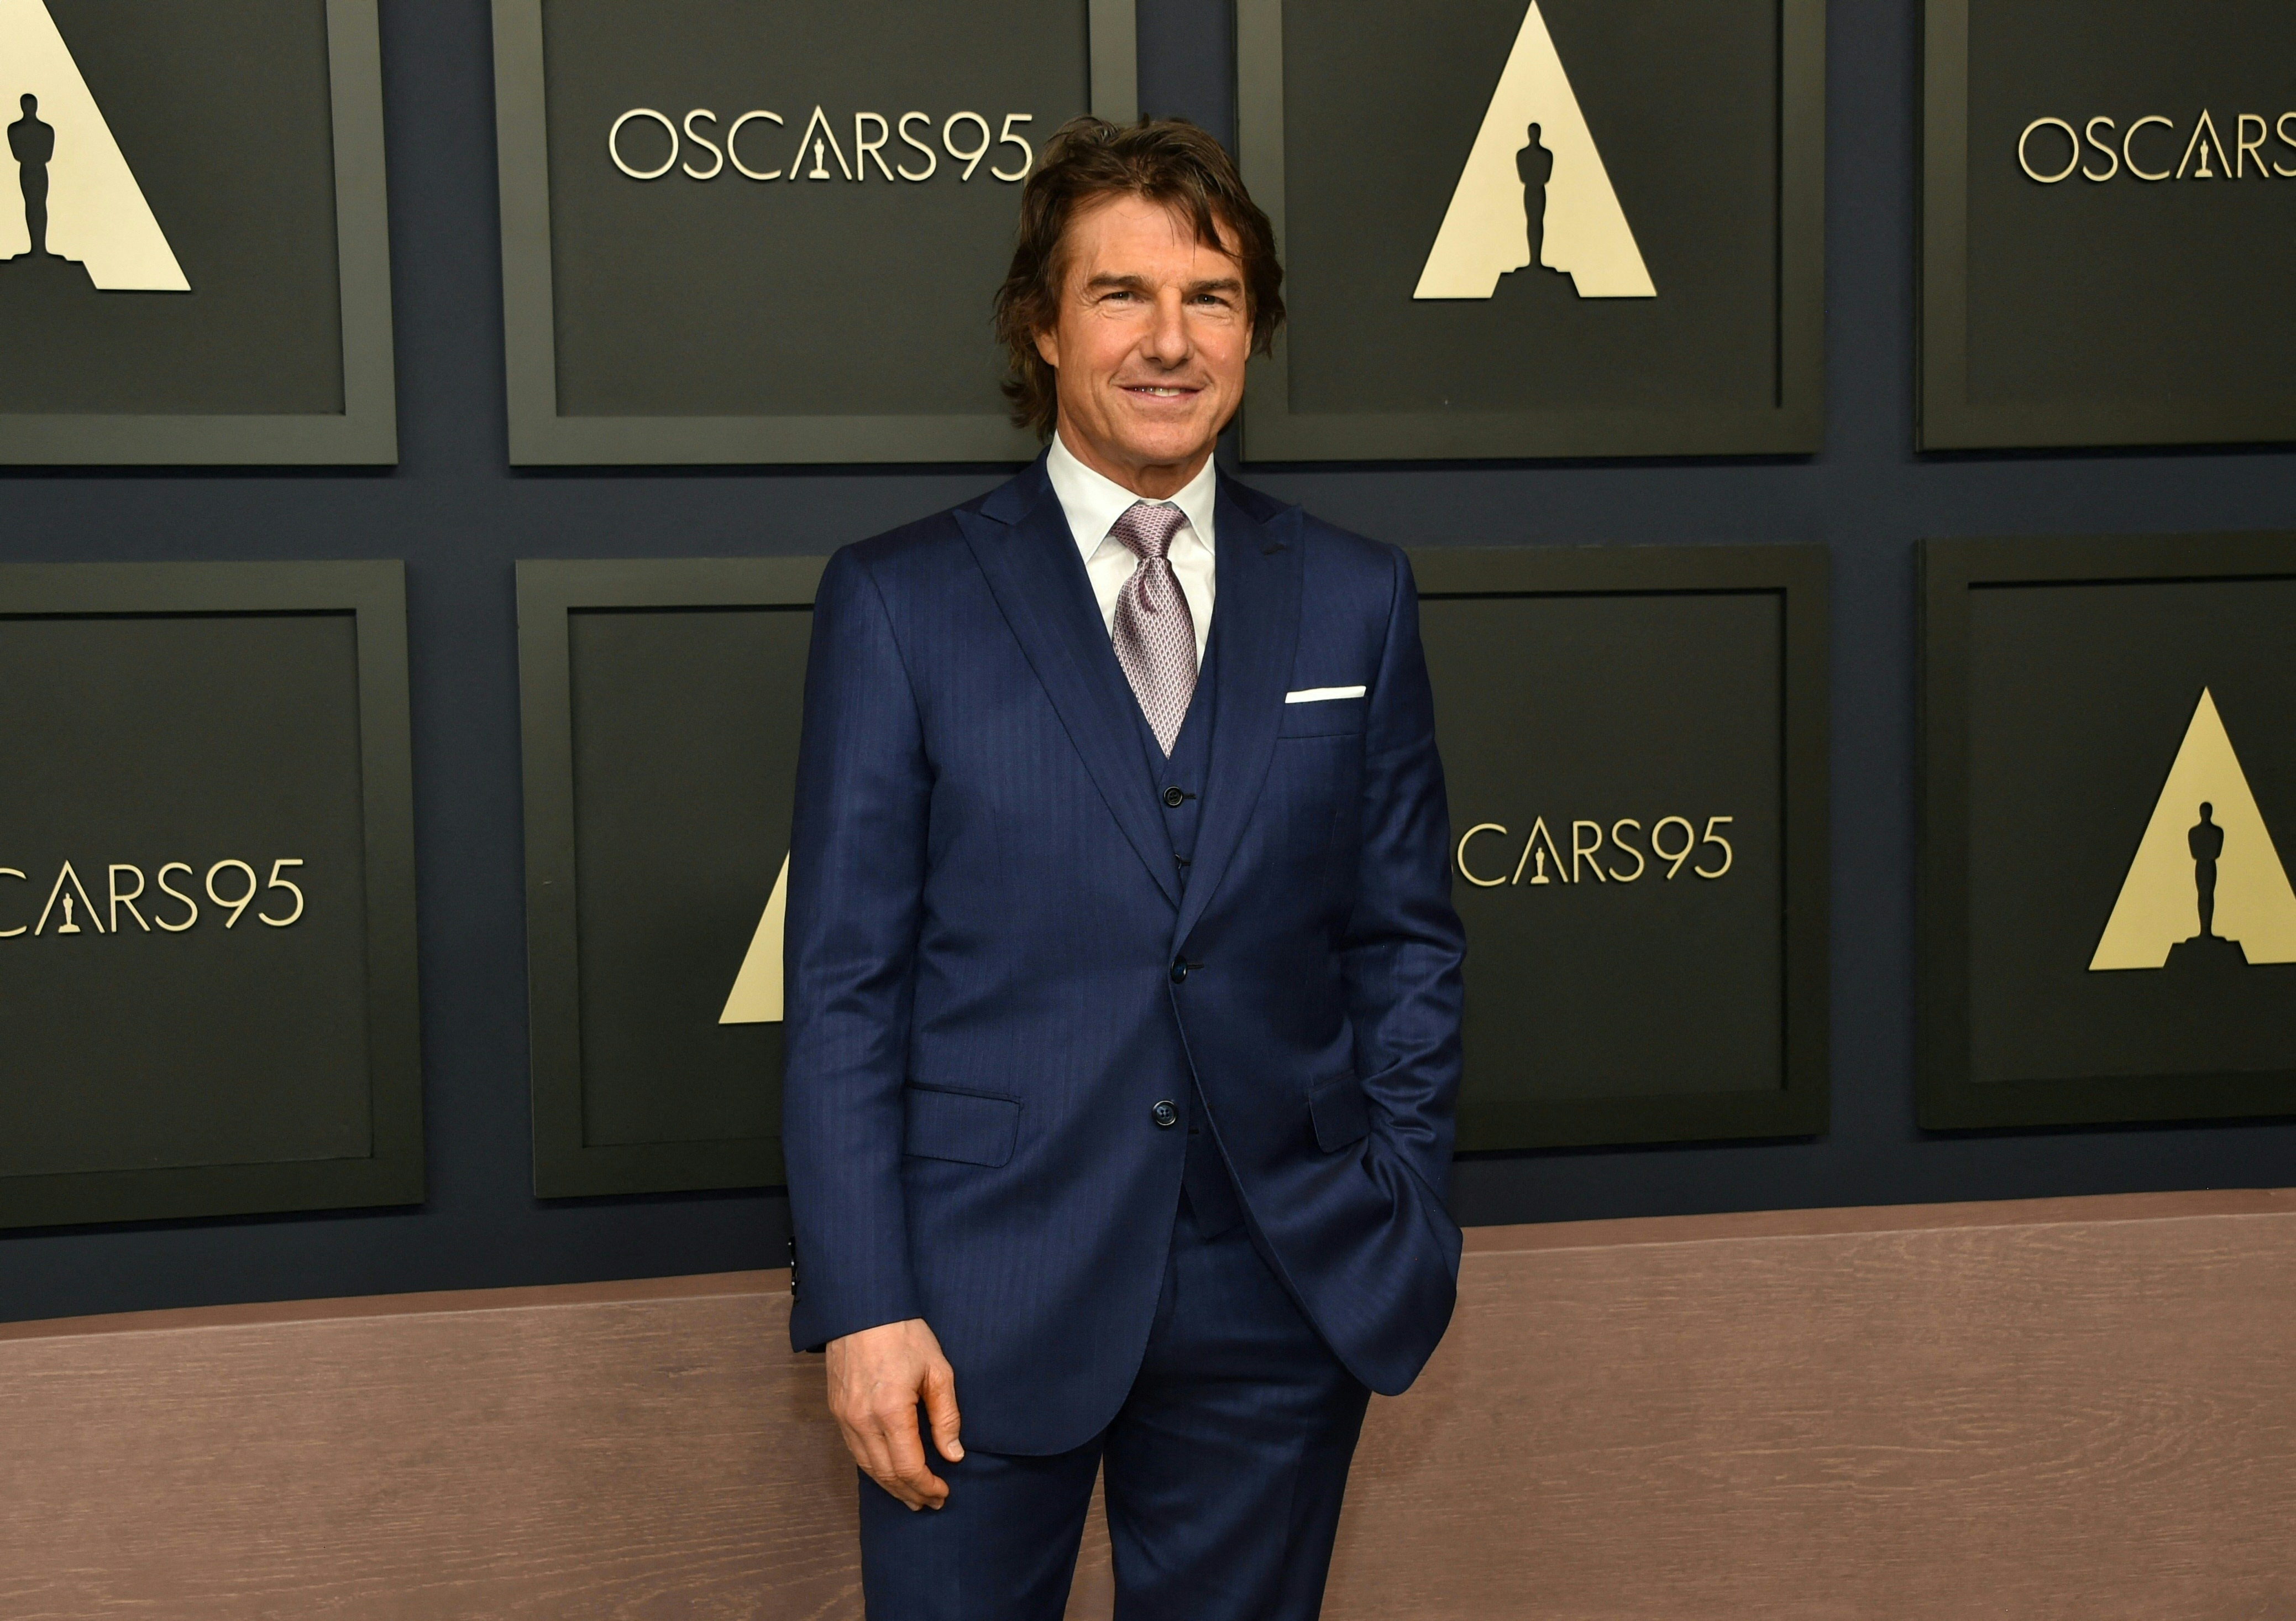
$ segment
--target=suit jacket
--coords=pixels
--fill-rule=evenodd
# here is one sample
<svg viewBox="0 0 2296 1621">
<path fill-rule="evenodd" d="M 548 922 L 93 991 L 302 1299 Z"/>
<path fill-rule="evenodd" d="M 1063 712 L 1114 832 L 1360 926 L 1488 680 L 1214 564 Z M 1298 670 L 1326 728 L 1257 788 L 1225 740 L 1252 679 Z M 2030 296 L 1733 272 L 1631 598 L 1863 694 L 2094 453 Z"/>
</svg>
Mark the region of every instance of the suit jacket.
<svg viewBox="0 0 2296 1621">
<path fill-rule="evenodd" d="M 784 1134 L 797 1263 L 791 1335 L 800 1349 L 887 1321 L 924 1317 L 954 1364 L 969 1447 L 1044 1454 L 1081 1444 L 1113 1419 L 1138 1368 L 1161 1287 L 1186 1139 L 1156 1119 L 1199 1095 L 1261 1252 L 1346 1367 L 1377 1392 L 1406 1388 L 1442 1335 L 1453 1306 L 1461 1236 L 1446 1206 L 1460 1063 L 1463 934 L 1449 899 L 1448 819 L 1412 580 L 1406 558 L 1223 477 L 1216 508 L 1218 676 L 1210 758 L 1193 866 L 1182 882 L 1128 687 L 1043 462 L 980 500 L 838 552 L 819 587 L 808 671 L 788 897 Z M 1357 686 L 1366 697 L 1286 704 L 1287 691 Z"/>
</svg>

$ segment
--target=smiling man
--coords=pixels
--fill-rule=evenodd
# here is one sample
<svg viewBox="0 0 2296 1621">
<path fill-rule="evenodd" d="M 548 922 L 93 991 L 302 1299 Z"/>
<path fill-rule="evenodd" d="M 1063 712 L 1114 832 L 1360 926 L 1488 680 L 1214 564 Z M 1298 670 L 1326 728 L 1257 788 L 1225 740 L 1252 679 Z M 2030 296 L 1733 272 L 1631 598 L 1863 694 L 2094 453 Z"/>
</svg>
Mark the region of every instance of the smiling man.
<svg viewBox="0 0 2296 1621">
<path fill-rule="evenodd" d="M 1449 900 L 1447 818 L 1412 580 L 1405 558 L 1221 476 L 1212 449 L 1283 315 L 1271 230 L 1218 144 L 1183 122 L 1066 127 L 1024 188 L 1018 249 L 996 306 L 1016 415 L 1050 440 L 1044 457 L 983 499 L 838 553 L 817 594 L 790 877 L 784 1136 L 793 1218 L 793 1343 L 827 1351 L 830 1404 L 859 1468 L 867 1613 L 882 1621 L 1058 1621 L 1096 1474 L 1103 1469 L 1120 1621 L 1302 1621 L 1318 1612 L 1348 1471 L 1369 1394 L 1407 1387 L 1448 1324 L 1461 1240 L 1446 1206 L 1459 1057 L 1462 934 Z"/>
</svg>

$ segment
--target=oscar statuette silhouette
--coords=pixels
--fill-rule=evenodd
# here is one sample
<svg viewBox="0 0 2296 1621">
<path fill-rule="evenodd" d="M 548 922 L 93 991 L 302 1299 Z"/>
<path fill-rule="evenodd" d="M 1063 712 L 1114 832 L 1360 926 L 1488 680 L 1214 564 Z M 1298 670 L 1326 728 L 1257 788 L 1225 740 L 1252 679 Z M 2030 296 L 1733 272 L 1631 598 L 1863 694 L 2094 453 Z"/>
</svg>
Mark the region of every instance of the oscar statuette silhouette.
<svg viewBox="0 0 2296 1621">
<path fill-rule="evenodd" d="M 2194 861 L 2199 933 L 2172 946 L 2166 967 L 2172 971 L 2216 973 L 2246 967 L 2248 959 L 2239 942 L 2218 936 L 2215 931 L 2216 898 L 2219 861 L 2225 850 L 2226 832 L 2213 819 L 2213 803 L 2204 802 L 2199 805 L 2200 821 L 2188 831 L 2188 848 Z"/>
<path fill-rule="evenodd" d="M 1544 142 L 1543 127 L 1535 121 L 1527 126 L 1525 144 L 1515 154 L 1515 171 L 1522 185 L 1522 209 L 1527 229 L 1528 262 L 1522 267 L 1502 276 L 1493 296 L 1496 300 L 1519 306 L 1528 303 L 1548 310 L 1551 318 L 1568 320 L 1580 301 L 1569 273 L 1546 267 L 1544 262 L 1549 190 L 1556 164 L 1555 154 Z"/>
<path fill-rule="evenodd" d="M 46 243 L 48 218 L 49 165 L 54 155 L 56 138 L 55 128 L 39 119 L 37 96 L 26 93 L 20 100 L 23 118 L 8 127 L 9 148 L 18 165 L 22 204 L 30 242 L 29 256 L 36 259 L 49 257 Z"/>
</svg>

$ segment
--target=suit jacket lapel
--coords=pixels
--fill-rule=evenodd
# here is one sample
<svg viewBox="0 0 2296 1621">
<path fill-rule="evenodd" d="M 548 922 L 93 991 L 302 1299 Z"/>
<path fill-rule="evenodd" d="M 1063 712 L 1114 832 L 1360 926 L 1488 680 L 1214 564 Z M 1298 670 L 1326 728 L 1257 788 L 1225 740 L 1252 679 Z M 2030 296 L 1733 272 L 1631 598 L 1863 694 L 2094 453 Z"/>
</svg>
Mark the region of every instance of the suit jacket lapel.
<svg viewBox="0 0 2296 1621">
<path fill-rule="evenodd" d="M 1261 524 L 1234 499 L 1226 479 L 1222 477 L 1216 511 L 1217 595 L 1212 616 L 1219 644 L 1216 719 L 1202 827 L 1176 931 L 1176 946 L 1183 943 L 1217 891 L 1262 792 L 1272 760 L 1300 634 L 1302 566 L 1296 508 L 1288 509 Z"/>
<path fill-rule="evenodd" d="M 975 512 L 960 509 L 955 514 L 1004 616 L 1107 805 L 1168 900 L 1178 905 L 1180 895 L 1170 837 L 1154 807 L 1155 786 L 1139 741 L 1136 701 L 1117 664 L 1078 551 L 1040 461 L 993 495 Z"/>
</svg>

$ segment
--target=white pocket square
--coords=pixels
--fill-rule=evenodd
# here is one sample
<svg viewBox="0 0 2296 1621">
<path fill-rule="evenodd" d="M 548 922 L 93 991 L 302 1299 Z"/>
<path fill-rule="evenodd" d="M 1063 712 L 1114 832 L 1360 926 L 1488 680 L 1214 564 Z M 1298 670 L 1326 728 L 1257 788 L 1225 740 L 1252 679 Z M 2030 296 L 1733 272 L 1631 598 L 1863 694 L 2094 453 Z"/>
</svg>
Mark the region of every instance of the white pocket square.
<svg viewBox="0 0 2296 1621">
<path fill-rule="evenodd" d="M 1286 692 L 1284 702 L 1288 704 L 1360 698 L 1366 695 L 1367 688 L 1363 685 L 1321 687 Z"/>
</svg>

